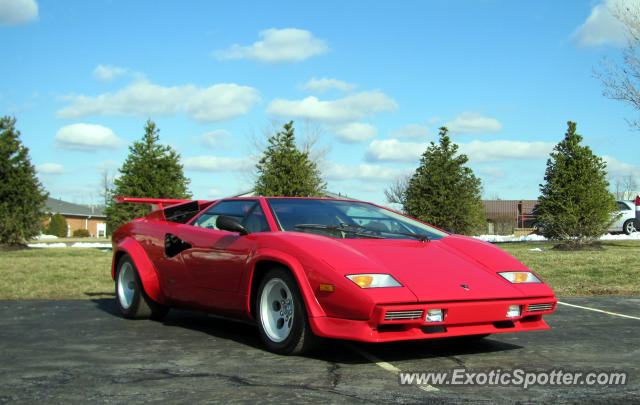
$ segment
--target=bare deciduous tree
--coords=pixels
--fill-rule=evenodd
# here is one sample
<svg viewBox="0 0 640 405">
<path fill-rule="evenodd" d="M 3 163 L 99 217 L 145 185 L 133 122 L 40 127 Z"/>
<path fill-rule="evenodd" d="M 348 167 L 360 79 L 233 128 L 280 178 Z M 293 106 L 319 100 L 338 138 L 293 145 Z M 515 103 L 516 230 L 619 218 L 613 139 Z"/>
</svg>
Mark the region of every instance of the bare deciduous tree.
<svg viewBox="0 0 640 405">
<path fill-rule="evenodd" d="M 405 196 L 407 188 L 409 184 L 410 176 L 405 176 L 397 177 L 391 184 L 384 192 L 388 202 L 391 204 L 398 204 L 404 206 L 405 201 L 406 197 Z"/>
<path fill-rule="evenodd" d="M 624 26 L 628 42 L 627 46 L 622 52 L 622 61 L 614 61 L 605 57 L 601 64 L 601 70 L 594 73 L 602 82 L 604 86 L 603 95 L 609 98 L 621 101 L 630 105 L 640 112 L 640 3 L 636 1 L 626 1 L 618 0 L 610 3 L 609 12 Z M 635 129 L 640 130 L 640 121 L 636 119 L 628 119 L 629 124 Z"/>
<path fill-rule="evenodd" d="M 637 191 L 638 186 L 634 176 L 631 174 L 621 177 L 617 177 L 611 181 L 614 189 L 614 194 L 617 199 L 632 199 Z"/>
<path fill-rule="evenodd" d="M 105 207 L 110 204 L 112 196 L 111 190 L 113 187 L 113 183 L 114 177 L 109 175 L 109 169 L 103 169 L 100 175 L 100 189 L 99 194 L 103 199 Z"/>
</svg>

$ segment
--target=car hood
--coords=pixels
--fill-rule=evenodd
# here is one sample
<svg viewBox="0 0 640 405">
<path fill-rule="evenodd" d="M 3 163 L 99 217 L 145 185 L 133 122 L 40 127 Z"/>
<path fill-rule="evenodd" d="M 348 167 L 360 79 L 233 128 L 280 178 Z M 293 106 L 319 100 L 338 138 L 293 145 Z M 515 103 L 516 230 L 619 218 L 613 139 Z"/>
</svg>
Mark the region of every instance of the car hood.
<svg viewBox="0 0 640 405">
<path fill-rule="evenodd" d="M 315 247 L 323 260 L 337 271 L 345 274 L 372 273 L 388 273 L 413 292 L 419 302 L 495 299 L 553 296 L 553 292 L 545 283 L 539 284 L 512 285 L 496 272 L 505 271 L 529 271 L 524 265 L 502 250 L 488 243 L 471 238 L 455 235 L 428 242 L 400 239 L 391 240 L 365 239 L 336 239 L 313 235 L 309 235 L 316 243 L 324 241 Z"/>
</svg>

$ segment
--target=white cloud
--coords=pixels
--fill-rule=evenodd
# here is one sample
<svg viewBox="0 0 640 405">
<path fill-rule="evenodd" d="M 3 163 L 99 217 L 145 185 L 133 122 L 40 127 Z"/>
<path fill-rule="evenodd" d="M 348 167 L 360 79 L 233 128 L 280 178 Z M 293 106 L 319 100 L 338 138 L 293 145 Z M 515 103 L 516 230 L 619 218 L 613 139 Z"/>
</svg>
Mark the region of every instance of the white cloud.
<svg viewBox="0 0 640 405">
<path fill-rule="evenodd" d="M 428 145 L 427 143 L 405 142 L 398 141 L 397 139 L 388 139 L 384 140 L 375 140 L 366 148 L 365 155 L 367 161 L 385 161 L 408 162 L 413 162 L 417 161 Z"/>
<path fill-rule="evenodd" d="M 63 149 L 73 150 L 88 151 L 93 152 L 105 149 L 117 149 L 122 147 L 126 144 L 122 139 L 116 136 L 110 128 L 99 125 L 79 123 L 63 127 L 58 130 L 55 137 L 55 142 L 57 146 Z"/>
<path fill-rule="evenodd" d="M 500 162 L 515 159 L 537 159 L 548 158 L 555 145 L 554 143 L 540 142 L 528 142 L 500 140 L 485 142 L 475 140 L 467 144 L 460 144 L 459 152 L 466 154 L 472 163 L 487 162 Z"/>
<path fill-rule="evenodd" d="M 38 18 L 38 3 L 34 0 L 0 0 L 0 24 L 9 25 L 15 25 L 27 23 Z"/>
<path fill-rule="evenodd" d="M 110 65 L 98 65 L 93 72 L 94 77 L 102 81 L 109 81 L 122 74 L 126 73 L 126 69 Z"/>
<path fill-rule="evenodd" d="M 632 6 L 637 8 L 636 0 L 606 0 L 593 7 L 589 16 L 585 22 L 573 32 L 572 37 L 576 39 L 581 46 L 595 46 L 605 44 L 610 44 L 618 46 L 626 44 L 626 32 L 624 26 L 612 15 L 611 11 L 615 10 L 618 6 L 624 8 Z"/>
<path fill-rule="evenodd" d="M 458 144 L 460 153 L 466 154 L 472 163 L 495 162 L 506 161 L 512 159 L 532 159 L 547 158 L 555 145 L 554 143 L 538 142 L 526 142 L 502 140 L 485 142 L 475 140 L 467 144 Z M 365 154 L 367 161 L 417 162 L 428 146 L 428 143 L 402 142 L 395 139 L 375 140 L 367 147 Z"/>
<path fill-rule="evenodd" d="M 328 90 L 335 89 L 342 91 L 350 91 L 354 89 L 356 85 L 349 83 L 340 80 L 328 78 L 324 78 L 319 79 L 313 78 L 302 87 L 303 90 L 308 91 L 323 93 Z"/>
<path fill-rule="evenodd" d="M 62 174 L 66 173 L 62 165 L 55 163 L 44 163 L 40 165 L 35 166 L 38 173 L 46 175 L 53 175 Z"/>
<path fill-rule="evenodd" d="M 444 125 L 453 133 L 474 133 L 497 132 L 503 129 L 499 121 L 493 118 L 484 117 L 479 113 L 471 111 L 465 111 L 459 115 L 452 121 Z"/>
<path fill-rule="evenodd" d="M 143 80 L 132 84 L 114 94 L 108 93 L 93 97 L 83 95 L 66 97 L 70 105 L 56 112 L 56 117 L 70 119 L 96 115 L 137 116 L 145 117 L 152 116 L 167 116 L 174 115 L 181 111 L 186 113 L 190 118 L 200 122 L 216 122 L 232 118 L 247 113 L 254 104 L 261 100 L 257 90 L 249 87 L 232 84 L 218 84 L 205 88 L 200 88 L 190 85 L 171 87 L 165 87 L 153 84 Z"/>
<path fill-rule="evenodd" d="M 196 138 L 196 141 L 202 145 L 209 148 L 215 148 L 224 147 L 227 140 L 231 135 L 228 131 L 221 129 L 208 132 Z"/>
<path fill-rule="evenodd" d="M 389 135 L 392 138 L 418 139 L 422 139 L 423 140 L 429 138 L 429 127 L 425 125 L 410 124 L 396 130 Z"/>
<path fill-rule="evenodd" d="M 352 179 L 374 181 L 387 182 L 401 176 L 408 174 L 409 170 L 407 169 L 403 169 L 391 168 L 377 165 L 361 164 L 357 166 L 351 166 L 331 161 L 323 161 L 323 174 L 327 179 L 336 180 L 347 180 Z"/>
<path fill-rule="evenodd" d="M 108 170 L 106 171 L 112 170 L 116 170 L 120 168 L 121 167 L 121 163 L 113 160 L 105 160 L 107 161 L 98 162 L 94 164 L 94 168 L 95 167 L 100 170 Z"/>
<path fill-rule="evenodd" d="M 492 179 L 502 179 L 506 178 L 506 174 L 505 173 L 502 169 L 495 167 L 482 167 L 477 170 L 479 174 Z"/>
<path fill-rule="evenodd" d="M 610 178 L 611 177 L 621 177 L 632 176 L 638 178 L 640 177 L 640 167 L 630 164 L 621 161 L 615 158 L 610 156 L 605 155 L 601 157 L 606 162 L 607 166 L 606 170 Z"/>
<path fill-rule="evenodd" d="M 199 156 L 195 157 L 189 157 L 184 159 L 184 168 L 188 170 L 209 172 L 228 171 L 239 171 L 250 170 L 255 164 L 255 160 L 248 158 L 234 158 L 210 156 Z"/>
<path fill-rule="evenodd" d="M 371 124 L 363 123 L 352 123 L 342 126 L 338 126 L 334 131 L 336 136 L 343 142 L 348 143 L 357 143 L 367 141 L 376 137 L 377 135 L 377 128 Z"/>
<path fill-rule="evenodd" d="M 250 87 L 240 86 L 233 84 L 218 84 L 205 89 L 195 89 L 186 92 L 192 93 L 185 101 L 184 108 L 188 115 L 197 121 L 202 122 L 212 122 L 221 121 L 241 115 L 246 114 L 252 106 L 260 100 L 258 91 Z"/>
<path fill-rule="evenodd" d="M 346 123 L 356 121 L 379 112 L 386 111 L 392 111 L 396 109 L 397 105 L 395 101 L 379 91 L 367 91 L 332 101 L 320 101 L 315 97 L 311 96 L 301 100 L 289 100 L 277 99 L 271 102 L 267 109 L 267 113 L 279 116 L 302 118 L 307 118 L 318 121 L 332 123 Z"/>
<path fill-rule="evenodd" d="M 215 52 L 218 60 L 231 59 L 252 59 L 267 63 L 275 63 L 298 62 L 313 56 L 325 53 L 329 49 L 325 41 L 314 37 L 312 33 L 308 31 L 294 28 L 287 28 L 283 29 L 270 29 L 264 30 L 259 33 L 260 40 L 248 46 L 243 46 L 236 44 L 233 45 L 227 50 Z"/>
<path fill-rule="evenodd" d="M 211 188 L 213 189 L 208 190 L 207 195 L 209 198 L 213 198 L 216 199 L 222 197 L 223 194 L 222 191 L 216 188 Z"/>
</svg>

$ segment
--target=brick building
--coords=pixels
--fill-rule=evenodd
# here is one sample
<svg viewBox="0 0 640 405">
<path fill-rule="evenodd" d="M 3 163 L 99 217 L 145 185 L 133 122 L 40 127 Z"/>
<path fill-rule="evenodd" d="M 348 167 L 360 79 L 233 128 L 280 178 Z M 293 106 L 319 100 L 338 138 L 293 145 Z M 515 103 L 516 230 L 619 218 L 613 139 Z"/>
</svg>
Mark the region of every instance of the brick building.
<svg viewBox="0 0 640 405">
<path fill-rule="evenodd" d="M 58 213 L 64 216 L 67 223 L 67 236 L 72 236 L 74 231 L 78 229 L 86 229 L 92 237 L 106 237 L 106 217 L 103 206 L 96 206 L 75 204 L 52 198 L 48 198 L 45 204 L 45 209 L 47 213 L 54 214 Z M 46 218 L 45 225 L 49 223 L 50 218 Z"/>
<path fill-rule="evenodd" d="M 535 219 L 531 212 L 537 204 L 538 200 L 483 200 L 488 226 L 489 233 L 506 234 L 511 234 L 515 228 L 530 228 Z"/>
</svg>

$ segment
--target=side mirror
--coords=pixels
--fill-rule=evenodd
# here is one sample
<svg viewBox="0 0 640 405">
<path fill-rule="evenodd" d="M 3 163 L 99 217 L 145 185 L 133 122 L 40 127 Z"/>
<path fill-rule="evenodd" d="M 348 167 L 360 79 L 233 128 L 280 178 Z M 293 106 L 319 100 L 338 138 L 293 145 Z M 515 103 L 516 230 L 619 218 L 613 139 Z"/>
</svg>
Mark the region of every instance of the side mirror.
<svg viewBox="0 0 640 405">
<path fill-rule="evenodd" d="M 443 230 L 449 233 L 454 234 L 455 234 L 454 229 L 451 227 L 445 227 Z"/>
<path fill-rule="evenodd" d="M 228 216 L 221 215 L 217 218 L 216 223 L 216 227 L 221 230 L 225 230 L 226 231 L 239 233 L 241 235 L 246 235 L 250 232 L 236 220 Z"/>
</svg>

